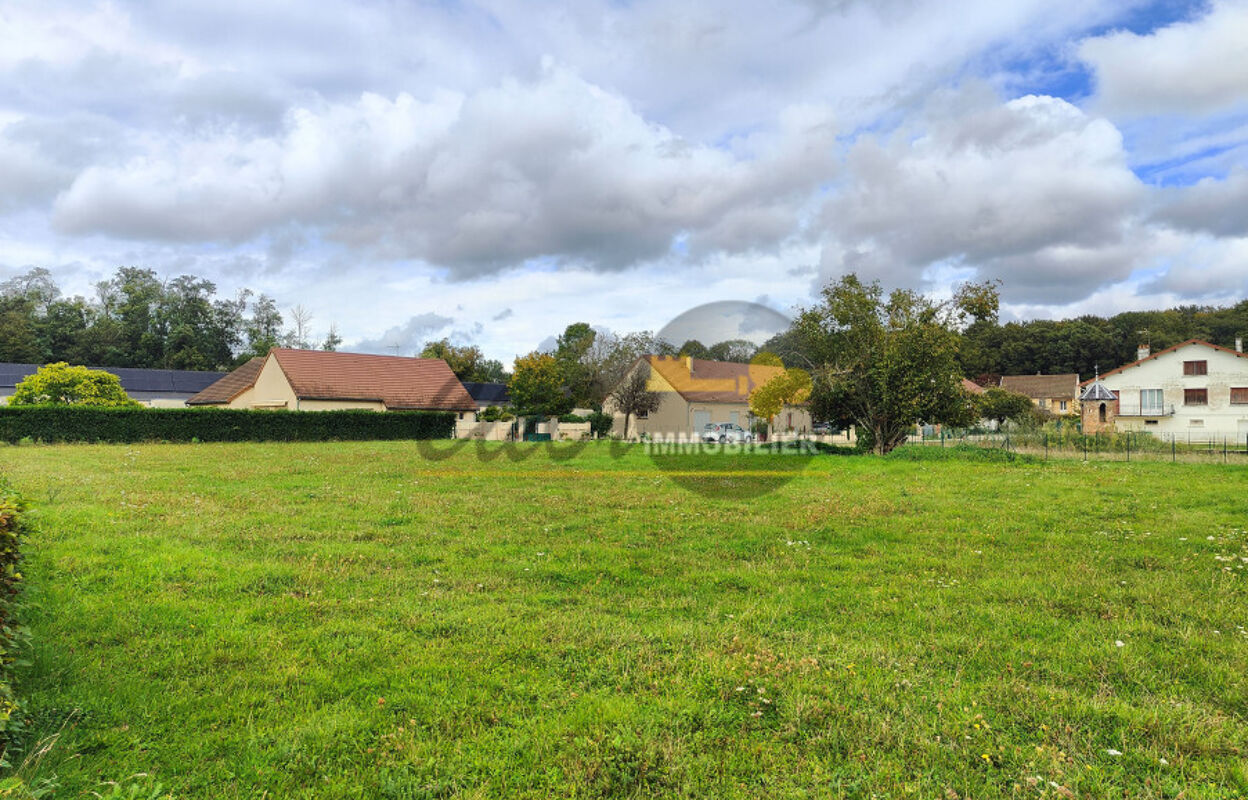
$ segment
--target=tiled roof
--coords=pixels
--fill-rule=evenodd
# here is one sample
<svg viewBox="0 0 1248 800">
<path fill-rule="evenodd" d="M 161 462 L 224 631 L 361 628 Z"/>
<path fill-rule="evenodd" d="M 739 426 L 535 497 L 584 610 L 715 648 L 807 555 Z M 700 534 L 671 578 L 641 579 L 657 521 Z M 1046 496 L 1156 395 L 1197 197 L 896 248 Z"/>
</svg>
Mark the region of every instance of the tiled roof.
<svg viewBox="0 0 1248 800">
<path fill-rule="evenodd" d="M 697 359 L 688 360 L 679 357 L 645 356 L 654 371 L 661 376 L 686 400 L 692 402 L 726 402 L 739 403 L 748 402 L 750 391 L 784 371 L 782 367 L 745 364 Z"/>
<path fill-rule="evenodd" d="M 1074 399 L 1077 395 L 1079 381 L 1076 373 L 1055 375 L 1030 375 L 1001 377 L 1000 388 L 1028 396 L 1034 399 Z"/>
<path fill-rule="evenodd" d="M 1117 399 L 1112 392 L 1099 380 L 1094 380 L 1081 395 L 1081 400 L 1094 402 L 1103 401 L 1112 401 Z"/>
<path fill-rule="evenodd" d="M 982 386 L 968 379 L 962 378 L 962 385 L 964 390 L 971 394 L 982 394 L 986 391 Z"/>
<path fill-rule="evenodd" d="M 1111 370 L 1100 375 L 1101 379 L 1122 372 L 1127 369 L 1170 353 L 1190 345 L 1202 346 L 1242 358 L 1248 357 L 1248 354 L 1226 347 L 1195 339 L 1190 339 L 1154 353 L 1146 357 Z M 1084 381 L 1085 385 L 1090 381 Z"/>
<path fill-rule="evenodd" d="M 255 357 L 202 390 L 186 401 L 188 405 L 210 405 L 227 404 L 244 391 L 253 386 L 266 359 L 262 357 Z"/>
<path fill-rule="evenodd" d="M 270 353 L 277 361 L 295 393 L 301 399 L 382 401 L 389 409 L 476 410 L 476 404 L 446 363 L 442 359 L 360 354 L 309 350 L 275 349 Z"/>
</svg>

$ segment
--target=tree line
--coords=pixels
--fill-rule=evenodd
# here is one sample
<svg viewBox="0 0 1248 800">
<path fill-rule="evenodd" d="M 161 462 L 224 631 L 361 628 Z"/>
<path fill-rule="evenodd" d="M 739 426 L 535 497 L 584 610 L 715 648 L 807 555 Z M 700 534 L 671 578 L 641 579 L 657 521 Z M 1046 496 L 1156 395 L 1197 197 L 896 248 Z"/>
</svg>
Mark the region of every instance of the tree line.
<svg viewBox="0 0 1248 800">
<path fill-rule="evenodd" d="M 288 327 L 273 298 L 244 289 L 232 298 L 217 297 L 215 283 L 188 274 L 164 281 L 152 270 L 122 266 L 109 278 L 96 284 L 95 298 L 65 297 L 46 268 L 36 268 L 0 283 L 0 361 L 39 364 L 63 361 L 80 365 L 198 370 L 227 370 L 276 346 L 335 350 L 342 342 L 333 324 L 321 338 L 311 334 L 311 315 L 299 305 L 291 309 Z"/>
</svg>

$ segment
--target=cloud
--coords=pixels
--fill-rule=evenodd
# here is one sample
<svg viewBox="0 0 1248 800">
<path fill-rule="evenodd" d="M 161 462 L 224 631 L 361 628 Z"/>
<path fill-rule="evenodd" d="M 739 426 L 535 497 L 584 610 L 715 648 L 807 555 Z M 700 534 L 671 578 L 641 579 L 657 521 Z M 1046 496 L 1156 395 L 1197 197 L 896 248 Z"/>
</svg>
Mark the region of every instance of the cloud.
<svg viewBox="0 0 1248 800">
<path fill-rule="evenodd" d="M 122 165 L 88 167 L 56 201 L 54 223 L 62 232 L 189 242 L 245 242 L 273 226 L 293 223 L 317 227 L 324 235 L 374 257 L 413 259 L 448 268 L 455 279 L 489 274 L 539 258 L 613 271 L 665 254 L 676 236 L 687 232 L 696 248 L 735 251 L 773 244 L 797 231 L 797 210 L 834 170 L 835 129 L 826 110 L 806 106 L 785 113 L 777 133 L 744 139 L 739 153 L 688 142 L 642 117 L 625 101 L 553 65 L 534 83 L 510 81 L 474 94 L 437 93 L 424 102 L 404 93 L 392 100 L 369 93 L 354 103 L 293 109 L 288 114 L 280 137 L 250 137 L 233 129 L 213 137 L 172 140 Z"/>
<path fill-rule="evenodd" d="M 502 321 L 510 318 L 514 316 L 514 312 L 512 308 L 509 307 L 496 314 L 492 318 L 493 321 Z"/>
<path fill-rule="evenodd" d="M 972 269 L 982 278 L 1003 280 L 1005 296 L 1040 303 L 1075 299 L 1129 274 L 1138 249 L 1127 242 L 1138 234 L 1133 221 L 1147 190 L 1127 167 L 1121 135 L 1113 125 L 1054 97 L 1026 96 L 1000 105 L 970 91 L 942 98 L 929 109 L 924 119 L 885 137 L 861 137 L 847 158 L 848 178 L 826 205 L 823 220 L 829 237 L 820 266 L 823 278 L 854 270 L 893 286 L 917 286 L 930 265 L 943 264 Z"/>
<path fill-rule="evenodd" d="M 1078 45 L 1078 55 L 1095 71 L 1098 104 L 1109 113 L 1126 115 L 1205 114 L 1248 105 L 1248 59 L 1245 55 L 1245 44 L 1248 40 L 1248 3 L 1243 0 L 1214 0 L 1206 14 L 1196 19 L 1171 25 L 1143 35 L 1123 30 L 1085 39 Z"/>
<path fill-rule="evenodd" d="M 355 343 L 350 349 L 354 352 L 407 355 L 416 355 L 434 334 L 443 330 L 452 324 L 456 320 L 431 312 L 427 312 L 412 317 L 403 325 L 389 328 L 377 339 L 365 339 Z"/>
<path fill-rule="evenodd" d="M 1189 187 L 1179 187 L 1165 190 L 1161 206 L 1152 216 L 1156 221 L 1184 230 L 1232 237 L 1248 235 L 1248 168 L 1236 167 L 1224 180 L 1206 178 Z"/>
</svg>

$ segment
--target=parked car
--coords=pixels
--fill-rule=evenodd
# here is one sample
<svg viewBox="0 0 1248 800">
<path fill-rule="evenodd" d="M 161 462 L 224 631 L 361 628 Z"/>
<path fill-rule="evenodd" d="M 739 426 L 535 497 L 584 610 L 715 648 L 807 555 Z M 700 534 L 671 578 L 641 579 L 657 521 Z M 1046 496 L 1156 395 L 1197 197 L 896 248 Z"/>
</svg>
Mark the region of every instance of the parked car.
<svg viewBox="0 0 1248 800">
<path fill-rule="evenodd" d="M 736 442 L 744 442 L 748 443 L 753 441 L 753 435 L 737 424 L 729 423 L 710 423 L 705 425 L 700 437 L 703 442 L 717 442 L 721 443 Z"/>
<path fill-rule="evenodd" d="M 816 435 L 832 435 L 838 432 L 838 428 L 829 422 L 816 422 L 812 427 L 812 432 Z"/>
</svg>

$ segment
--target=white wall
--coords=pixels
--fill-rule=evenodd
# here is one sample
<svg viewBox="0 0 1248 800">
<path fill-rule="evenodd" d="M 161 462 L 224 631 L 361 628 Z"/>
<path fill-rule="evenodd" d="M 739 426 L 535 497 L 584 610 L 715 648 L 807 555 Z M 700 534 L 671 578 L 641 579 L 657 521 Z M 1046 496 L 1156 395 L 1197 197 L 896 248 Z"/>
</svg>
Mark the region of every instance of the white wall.
<svg viewBox="0 0 1248 800">
<path fill-rule="evenodd" d="M 1119 395 L 1119 415 L 1116 421 L 1117 429 L 1145 431 L 1167 438 L 1173 436 L 1180 440 L 1202 441 L 1227 439 L 1242 440 L 1248 436 L 1248 404 L 1230 404 L 1230 389 L 1248 387 L 1248 358 L 1204 345 L 1190 344 L 1102 378 L 1103 384 Z M 1162 389 L 1165 415 L 1140 417 L 1141 391 L 1145 389 Z M 1207 389 L 1208 405 L 1185 405 L 1185 389 Z M 1184 375 L 1184 361 L 1206 361 L 1207 375 Z M 1169 414 L 1172 406 L 1175 414 Z"/>
</svg>

